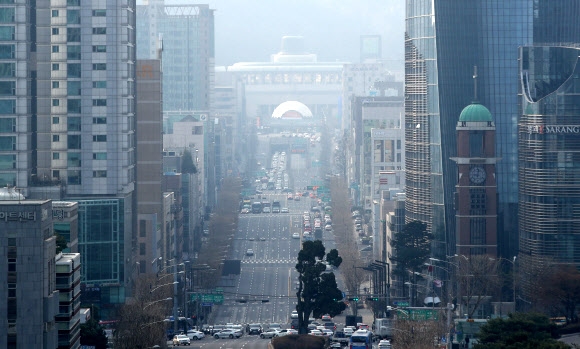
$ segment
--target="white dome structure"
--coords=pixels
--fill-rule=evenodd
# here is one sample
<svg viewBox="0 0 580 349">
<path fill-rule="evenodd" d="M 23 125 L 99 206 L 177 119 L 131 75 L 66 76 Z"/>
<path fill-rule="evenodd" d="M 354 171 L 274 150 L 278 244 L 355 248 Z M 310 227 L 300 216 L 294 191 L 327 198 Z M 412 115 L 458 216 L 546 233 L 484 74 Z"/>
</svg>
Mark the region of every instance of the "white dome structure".
<svg viewBox="0 0 580 349">
<path fill-rule="evenodd" d="M 291 119 L 312 118 L 313 116 L 312 112 L 307 106 L 300 102 L 296 101 L 287 101 L 282 103 L 274 110 L 272 114 L 272 118 L 283 119 Z"/>
</svg>

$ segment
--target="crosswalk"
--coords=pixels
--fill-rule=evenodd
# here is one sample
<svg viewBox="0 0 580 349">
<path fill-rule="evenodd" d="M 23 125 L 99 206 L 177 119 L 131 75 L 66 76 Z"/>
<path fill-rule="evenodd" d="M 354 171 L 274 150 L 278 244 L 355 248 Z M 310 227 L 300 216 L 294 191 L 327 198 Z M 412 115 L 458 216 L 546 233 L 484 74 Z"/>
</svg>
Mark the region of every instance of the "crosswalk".
<svg viewBox="0 0 580 349">
<path fill-rule="evenodd" d="M 245 259 L 240 262 L 243 264 L 295 264 L 297 263 L 297 259 Z"/>
</svg>

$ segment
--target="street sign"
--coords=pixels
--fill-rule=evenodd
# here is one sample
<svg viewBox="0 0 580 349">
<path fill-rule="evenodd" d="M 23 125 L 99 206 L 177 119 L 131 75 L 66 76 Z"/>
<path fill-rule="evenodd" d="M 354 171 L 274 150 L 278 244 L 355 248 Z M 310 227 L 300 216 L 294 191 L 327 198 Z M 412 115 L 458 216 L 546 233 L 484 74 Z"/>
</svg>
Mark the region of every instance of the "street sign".
<svg viewBox="0 0 580 349">
<path fill-rule="evenodd" d="M 401 307 L 409 307 L 409 303 L 405 301 L 395 301 L 392 303 L 396 306 Z"/>
<path fill-rule="evenodd" d="M 222 294 L 199 294 L 193 293 L 189 296 L 191 301 L 200 300 L 201 302 L 208 303 L 223 304 L 224 299 L 224 295 Z"/>
<path fill-rule="evenodd" d="M 202 305 L 204 307 L 211 307 L 213 304 L 214 303 L 208 302 L 203 302 Z"/>
<path fill-rule="evenodd" d="M 409 318 L 412 320 L 418 320 L 422 321 L 425 320 L 430 320 L 432 319 L 437 320 L 439 314 L 438 309 L 416 309 L 410 308 L 409 311 Z"/>
</svg>

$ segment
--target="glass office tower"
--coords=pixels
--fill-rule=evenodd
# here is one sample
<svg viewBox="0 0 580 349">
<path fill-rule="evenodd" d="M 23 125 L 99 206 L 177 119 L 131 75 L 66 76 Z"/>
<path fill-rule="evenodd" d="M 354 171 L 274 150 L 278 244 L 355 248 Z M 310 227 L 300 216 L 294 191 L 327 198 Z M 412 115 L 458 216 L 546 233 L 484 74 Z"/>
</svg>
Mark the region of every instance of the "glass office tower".
<svg viewBox="0 0 580 349">
<path fill-rule="evenodd" d="M 138 44 L 137 55 L 139 59 L 156 59 L 160 39 L 162 39 L 163 53 L 163 111 L 194 110 L 209 110 L 212 103 L 214 79 L 214 10 L 207 5 L 166 5 L 164 0 L 148 0 L 142 5 L 137 6 L 137 40 Z"/>
<path fill-rule="evenodd" d="M 455 126 L 462 109 L 475 99 L 488 107 L 494 116 L 497 129 L 496 138 L 496 155 L 501 158 L 496 167 L 498 184 L 498 233 L 500 254 L 508 256 L 516 252 L 517 246 L 517 73 L 517 47 L 532 41 L 533 2 L 528 0 L 516 0 L 507 2 L 500 0 L 457 1 L 449 0 L 408 0 L 406 12 L 406 34 L 405 47 L 406 75 L 405 82 L 406 172 L 406 205 L 407 221 L 418 220 L 428 223 L 428 227 L 435 235 L 436 241 L 434 254 L 439 256 L 452 255 L 455 250 L 455 219 L 454 194 L 457 177 L 455 165 L 450 159 L 456 152 Z M 474 66 L 477 66 L 477 96 L 475 95 Z"/>
<path fill-rule="evenodd" d="M 522 277 L 522 290 L 527 299 L 533 300 L 534 283 L 542 282 L 535 275 L 551 263 L 566 265 L 580 266 L 580 68 L 579 60 L 580 47 L 552 46 L 537 46 L 522 47 L 520 51 L 520 99 L 522 112 L 518 126 L 519 146 L 519 176 L 520 270 L 527 277 Z"/>
</svg>

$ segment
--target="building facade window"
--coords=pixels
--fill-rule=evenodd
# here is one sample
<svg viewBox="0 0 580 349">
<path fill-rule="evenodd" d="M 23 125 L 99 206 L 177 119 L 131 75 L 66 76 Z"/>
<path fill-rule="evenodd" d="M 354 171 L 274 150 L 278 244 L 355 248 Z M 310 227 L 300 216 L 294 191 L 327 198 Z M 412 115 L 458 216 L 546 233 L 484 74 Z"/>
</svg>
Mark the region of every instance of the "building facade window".
<svg viewBox="0 0 580 349">
<path fill-rule="evenodd" d="M 106 142 L 107 140 L 107 136 L 105 135 L 93 135 L 93 142 Z"/>
<path fill-rule="evenodd" d="M 96 10 L 92 10 L 92 16 L 98 17 L 102 17 L 106 16 L 106 10 L 104 9 L 94 9 Z"/>
<path fill-rule="evenodd" d="M 93 63 L 93 70 L 103 71 L 106 70 L 106 63 Z"/>
<path fill-rule="evenodd" d="M 107 176 L 107 171 L 105 170 L 95 170 L 97 171 L 93 171 L 93 178 L 106 178 Z"/>
<path fill-rule="evenodd" d="M 81 99 L 68 99 L 67 102 L 67 112 L 72 113 L 81 113 Z"/>
<path fill-rule="evenodd" d="M 107 86 L 107 81 L 93 81 L 92 84 L 93 88 L 106 88 Z"/>
<path fill-rule="evenodd" d="M 95 35 L 102 35 L 106 34 L 106 27 L 95 27 L 97 28 L 92 28 L 92 33 Z"/>
<path fill-rule="evenodd" d="M 79 135 L 67 135 L 67 145 L 68 149 L 81 149 L 81 136 Z"/>
<path fill-rule="evenodd" d="M 103 152 L 96 152 L 98 153 L 93 153 L 93 160 L 107 160 L 107 153 Z"/>
<path fill-rule="evenodd" d="M 102 53 L 107 52 L 106 47 L 107 49 L 106 45 L 95 45 L 93 46 L 92 47 L 92 51 L 96 53 Z"/>
<path fill-rule="evenodd" d="M 95 106 L 107 106 L 107 100 L 105 99 L 93 99 L 92 101 L 92 105 Z"/>
</svg>

